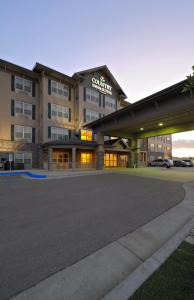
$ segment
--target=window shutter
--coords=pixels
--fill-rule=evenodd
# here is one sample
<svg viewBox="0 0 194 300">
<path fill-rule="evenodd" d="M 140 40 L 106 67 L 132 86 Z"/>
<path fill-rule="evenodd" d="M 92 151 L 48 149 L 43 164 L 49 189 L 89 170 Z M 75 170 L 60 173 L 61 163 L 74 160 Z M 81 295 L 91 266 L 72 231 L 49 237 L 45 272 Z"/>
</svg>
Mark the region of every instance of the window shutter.
<svg viewBox="0 0 194 300">
<path fill-rule="evenodd" d="M 48 130 L 48 138 L 51 138 L 51 127 L 49 125 Z"/>
<path fill-rule="evenodd" d="M 36 83 L 34 80 L 32 83 L 32 97 L 35 97 L 36 95 Z"/>
<path fill-rule="evenodd" d="M 69 101 L 71 101 L 71 87 L 69 87 Z"/>
<path fill-rule="evenodd" d="M 34 105 L 32 105 L 32 120 L 35 120 L 36 118 L 36 106 Z"/>
<path fill-rule="evenodd" d="M 35 143 L 35 128 L 32 128 L 32 143 Z"/>
<path fill-rule="evenodd" d="M 11 116 L 15 116 L 15 100 L 12 99 L 11 102 Z"/>
<path fill-rule="evenodd" d="M 95 139 L 95 135 L 93 131 L 92 132 L 92 141 L 96 140 Z"/>
<path fill-rule="evenodd" d="M 51 103 L 48 103 L 48 118 L 51 119 Z"/>
<path fill-rule="evenodd" d="M 48 79 L 48 94 L 51 95 L 51 81 L 52 80 Z"/>
<path fill-rule="evenodd" d="M 118 105 L 117 100 L 116 98 L 115 102 L 116 106 L 115 104 L 115 110 L 117 110 Z"/>
<path fill-rule="evenodd" d="M 84 87 L 84 101 L 86 101 L 86 87 Z"/>
<path fill-rule="evenodd" d="M 15 75 L 11 75 L 11 91 L 15 91 Z"/>
<path fill-rule="evenodd" d="M 84 122 L 86 122 L 86 109 L 84 107 Z"/>
<path fill-rule="evenodd" d="M 14 141 L 14 125 L 11 125 L 11 140 Z"/>
<path fill-rule="evenodd" d="M 69 130 L 69 139 L 71 139 L 71 130 Z"/>
<path fill-rule="evenodd" d="M 69 108 L 69 122 L 71 122 L 71 108 Z"/>
<path fill-rule="evenodd" d="M 102 116 L 101 112 L 100 114 L 99 112 L 99 118 L 103 117 Z"/>
<path fill-rule="evenodd" d="M 101 94 L 99 92 L 99 106 L 101 106 Z"/>
<path fill-rule="evenodd" d="M 103 95 L 103 106 L 105 109 L 105 95 Z"/>
</svg>

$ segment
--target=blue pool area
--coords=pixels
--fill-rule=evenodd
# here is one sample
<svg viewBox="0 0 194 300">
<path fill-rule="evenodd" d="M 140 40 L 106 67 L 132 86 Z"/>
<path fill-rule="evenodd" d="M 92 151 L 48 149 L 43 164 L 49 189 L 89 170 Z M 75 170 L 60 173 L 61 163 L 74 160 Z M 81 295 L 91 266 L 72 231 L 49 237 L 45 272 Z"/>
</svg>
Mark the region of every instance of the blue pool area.
<svg viewBox="0 0 194 300">
<path fill-rule="evenodd" d="M 0 171 L 0 176 L 12 176 L 21 175 L 25 175 L 29 177 L 39 179 L 43 179 L 47 178 L 47 175 L 34 174 L 34 173 L 27 171 L 21 171 L 9 172 L 5 171 L 7 172 L 2 171 L 1 173 Z"/>
</svg>

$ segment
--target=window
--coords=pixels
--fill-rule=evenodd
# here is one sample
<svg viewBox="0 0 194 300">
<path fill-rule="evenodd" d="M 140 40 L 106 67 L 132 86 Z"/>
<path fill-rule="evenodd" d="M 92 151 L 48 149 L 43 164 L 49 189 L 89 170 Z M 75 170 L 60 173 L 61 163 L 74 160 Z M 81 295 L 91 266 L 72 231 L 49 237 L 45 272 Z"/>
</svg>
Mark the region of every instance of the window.
<svg viewBox="0 0 194 300">
<path fill-rule="evenodd" d="M 86 101 L 89 102 L 94 103 L 94 104 L 99 106 L 99 93 L 95 90 L 90 88 L 86 88 Z"/>
<path fill-rule="evenodd" d="M 51 104 L 51 117 L 54 118 L 63 118 L 69 120 L 69 108 L 64 106 L 53 104 Z"/>
<path fill-rule="evenodd" d="M 32 164 L 32 152 L 15 152 L 14 155 L 14 162 L 17 163 L 24 163 L 25 167 L 31 168 Z"/>
<path fill-rule="evenodd" d="M 104 156 L 104 165 L 107 167 L 116 167 L 117 165 L 117 154 L 109 153 L 105 153 Z"/>
<path fill-rule="evenodd" d="M 14 133 L 14 138 L 16 141 L 23 140 L 27 141 L 28 142 L 32 142 L 32 127 L 28 127 L 17 125 L 15 125 L 14 130 L 15 128 Z"/>
<path fill-rule="evenodd" d="M 68 163 L 69 161 L 69 153 L 67 152 L 53 152 L 52 157 L 52 162 L 59 163 Z"/>
<path fill-rule="evenodd" d="M 98 119 L 99 119 L 100 115 L 98 112 L 86 109 L 86 122 L 89 122 L 94 121 Z"/>
<path fill-rule="evenodd" d="M 69 130 L 65 128 L 55 127 L 51 127 L 51 139 L 54 140 L 67 140 L 69 137 Z"/>
<path fill-rule="evenodd" d="M 93 139 L 93 132 L 88 130 L 81 130 L 81 140 L 90 141 L 94 140 Z"/>
<path fill-rule="evenodd" d="M 108 108 L 112 110 L 116 110 L 116 100 L 109 96 L 105 95 L 105 108 Z"/>
<path fill-rule="evenodd" d="M 22 92 L 28 95 L 32 96 L 32 81 L 30 80 L 28 80 L 18 76 L 15 76 L 15 90 L 19 92 Z"/>
<path fill-rule="evenodd" d="M 22 115 L 30 119 L 32 119 L 32 104 L 27 103 L 25 102 L 15 101 L 15 115 L 18 116 Z"/>
<path fill-rule="evenodd" d="M 81 156 L 81 163 L 84 164 L 91 164 L 93 160 L 93 156 L 92 153 L 83 153 L 82 151 Z"/>
<path fill-rule="evenodd" d="M 161 151 L 162 149 L 162 145 L 158 144 L 158 150 Z"/>
<path fill-rule="evenodd" d="M 69 98 L 69 87 L 61 83 L 57 82 L 53 80 L 51 80 L 51 93 L 58 96 L 62 97 Z"/>
<path fill-rule="evenodd" d="M 151 143 L 150 146 L 150 148 L 153 152 L 155 148 L 155 144 Z"/>
</svg>

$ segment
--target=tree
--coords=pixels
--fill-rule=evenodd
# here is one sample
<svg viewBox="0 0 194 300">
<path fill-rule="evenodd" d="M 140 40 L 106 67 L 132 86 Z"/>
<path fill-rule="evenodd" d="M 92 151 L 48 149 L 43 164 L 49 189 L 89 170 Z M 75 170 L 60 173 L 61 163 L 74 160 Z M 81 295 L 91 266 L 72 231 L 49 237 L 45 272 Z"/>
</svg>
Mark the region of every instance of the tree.
<svg viewBox="0 0 194 300">
<path fill-rule="evenodd" d="M 187 82 L 183 88 L 182 91 L 184 93 L 190 92 L 191 96 L 193 96 L 194 84 L 194 66 L 192 66 L 193 73 L 191 75 L 187 76 Z"/>
</svg>

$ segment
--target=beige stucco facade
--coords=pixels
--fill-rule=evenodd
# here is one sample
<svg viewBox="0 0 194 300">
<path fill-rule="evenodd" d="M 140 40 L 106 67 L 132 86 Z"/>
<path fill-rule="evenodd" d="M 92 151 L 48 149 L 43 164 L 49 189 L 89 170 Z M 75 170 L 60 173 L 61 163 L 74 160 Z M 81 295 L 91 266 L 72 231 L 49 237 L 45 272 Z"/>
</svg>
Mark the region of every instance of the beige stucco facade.
<svg viewBox="0 0 194 300">
<path fill-rule="evenodd" d="M 22 162 L 22 156 L 24 165 L 25 165 L 25 157 L 29 156 L 26 160 L 33 167 L 46 167 L 56 165 L 56 160 L 63 160 L 65 167 L 68 158 L 68 167 L 79 165 L 81 161 L 90 161 L 95 164 L 97 147 L 94 134 L 91 140 L 82 140 L 81 134 L 81 130 L 88 122 L 87 118 L 88 114 L 96 114 L 100 118 L 109 114 L 130 104 L 125 101 L 126 96 L 121 88 L 106 66 L 83 71 L 75 74 L 71 77 L 49 68 L 40 64 L 36 64 L 34 68 L 30 70 L 24 68 L 2 60 L 0 60 L 0 168 L 8 158 L 9 153 L 13 154 L 13 158 L 14 162 Z M 119 162 L 122 159 L 127 161 L 130 155 L 130 148 L 128 143 L 117 143 L 115 139 L 115 143 L 107 141 L 105 151 L 111 155 L 106 155 L 106 159 L 114 160 Z M 20 135 L 25 135 L 26 128 L 32 131 L 31 140 L 21 139 Z M 19 88 L 23 81 L 23 87 L 28 84 L 32 87 L 30 93 Z M 17 102 L 22 103 L 23 110 L 22 113 L 17 113 L 16 108 Z M 25 104 L 30 104 L 32 111 L 25 112 Z M 92 84 L 93 79 L 100 84 L 97 89 Z M 67 133 L 63 140 L 63 128 Z M 56 108 L 57 106 L 57 117 L 53 117 Z M 68 117 L 64 117 L 63 109 L 67 113 Z M 111 156 L 115 151 L 119 154 L 116 156 Z M 102 87 L 106 90 L 99 91 Z M 88 93 L 92 95 L 88 99 Z M 146 152 L 146 148 L 141 150 Z M 32 158 L 28 154 L 32 153 Z M 73 158 L 77 161 L 72 162 Z M 120 154 L 124 153 L 125 157 Z M 62 129 L 62 133 L 58 134 Z M 57 132 L 54 136 L 53 132 Z M 97 101 L 93 98 L 96 97 Z"/>
</svg>

